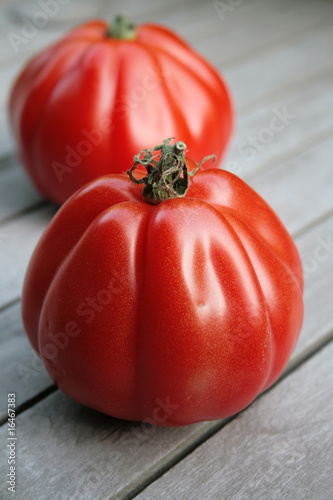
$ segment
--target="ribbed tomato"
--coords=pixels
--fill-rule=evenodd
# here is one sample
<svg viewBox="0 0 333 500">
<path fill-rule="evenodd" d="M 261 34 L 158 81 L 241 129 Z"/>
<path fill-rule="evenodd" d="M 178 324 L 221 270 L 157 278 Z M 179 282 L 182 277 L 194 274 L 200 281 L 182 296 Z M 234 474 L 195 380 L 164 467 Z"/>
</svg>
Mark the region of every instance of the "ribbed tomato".
<svg viewBox="0 0 333 500">
<path fill-rule="evenodd" d="M 145 190 L 154 176 L 156 191 L 146 190 L 144 201 L 141 187 L 123 175 L 111 175 L 95 180 L 74 194 L 57 213 L 35 250 L 25 280 L 23 295 L 23 319 L 31 343 L 42 358 L 51 377 L 62 390 L 77 401 L 118 418 L 144 421 L 166 426 L 177 426 L 203 420 L 222 418 L 240 411 L 275 381 L 285 367 L 299 335 L 303 314 L 303 279 L 300 259 L 293 241 L 276 215 L 261 197 L 234 174 L 216 169 L 203 170 L 190 177 L 184 159 L 184 153 L 164 144 L 159 162 L 154 165 L 150 151 L 141 161 L 151 173 L 145 179 Z M 178 196 L 184 182 L 189 184 L 184 196 Z M 157 200 L 158 188 L 164 201 Z M 165 192 L 175 196 L 165 200 Z M 169 162 L 159 173 L 163 161 Z M 187 160 L 190 170 L 195 166 Z"/>
<path fill-rule="evenodd" d="M 96 177 L 112 173 L 124 173 L 143 144 L 150 147 L 170 136 L 182 137 L 187 144 L 194 159 L 199 159 L 213 151 L 220 161 L 230 136 L 232 125 L 232 112 L 230 98 L 224 82 L 213 67 L 170 30 L 150 23 L 134 27 L 119 16 L 110 28 L 105 21 L 93 21 L 76 28 L 61 40 L 32 59 L 23 70 L 13 87 L 9 107 L 12 126 L 22 161 L 37 188 L 48 198 L 60 204 L 79 188 Z"/>
</svg>

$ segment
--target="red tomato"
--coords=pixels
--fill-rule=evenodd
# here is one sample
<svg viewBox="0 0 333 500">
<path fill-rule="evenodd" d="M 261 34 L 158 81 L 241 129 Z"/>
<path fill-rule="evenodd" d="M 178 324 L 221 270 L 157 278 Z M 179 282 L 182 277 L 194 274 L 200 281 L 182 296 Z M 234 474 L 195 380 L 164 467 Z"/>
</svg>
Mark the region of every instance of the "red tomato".
<svg viewBox="0 0 333 500">
<path fill-rule="evenodd" d="M 76 28 L 60 41 L 38 55 L 29 62 L 14 84 L 10 100 L 10 115 L 22 162 L 39 191 L 52 201 L 61 204 L 80 187 L 97 177 L 111 173 L 124 173 L 143 144 L 151 147 L 166 137 L 182 137 L 189 147 L 192 158 L 199 159 L 213 151 L 220 161 L 231 133 L 232 115 L 230 98 L 224 82 L 213 67 L 170 30 L 153 24 L 145 24 L 135 28 L 118 17 L 109 32 L 106 21 L 93 21 Z"/>
<path fill-rule="evenodd" d="M 109 175 L 93 181 L 73 195 L 58 212 L 39 242 L 28 268 L 23 291 L 23 319 L 31 343 L 42 358 L 50 375 L 59 387 L 76 401 L 118 418 L 144 421 L 166 426 L 176 426 L 229 416 L 241 410 L 277 379 L 286 365 L 300 332 L 303 315 L 303 282 L 300 258 L 294 243 L 279 219 L 263 199 L 238 177 L 226 171 L 211 169 L 200 171 L 190 179 L 186 196 L 168 199 L 156 205 L 144 202 L 141 188 L 124 175 Z"/>
</svg>

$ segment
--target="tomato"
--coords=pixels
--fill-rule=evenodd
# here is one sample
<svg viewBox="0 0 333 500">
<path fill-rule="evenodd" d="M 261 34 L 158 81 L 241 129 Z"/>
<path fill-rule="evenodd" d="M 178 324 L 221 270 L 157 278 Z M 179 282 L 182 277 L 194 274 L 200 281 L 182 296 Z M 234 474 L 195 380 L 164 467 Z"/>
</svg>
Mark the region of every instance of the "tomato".
<svg viewBox="0 0 333 500">
<path fill-rule="evenodd" d="M 74 194 L 57 213 L 36 247 L 26 275 L 23 293 L 23 319 L 29 338 L 56 384 L 76 401 L 118 418 L 143 421 L 165 426 L 176 426 L 229 416 L 241 410 L 277 379 L 286 365 L 299 335 L 303 316 L 303 280 L 300 258 L 292 239 L 275 213 L 253 189 L 232 173 L 216 169 L 200 170 L 193 175 L 195 164 L 185 157 L 183 143 L 171 145 L 165 140 L 158 163 L 154 158 L 155 152 L 145 150 L 144 157 L 138 155 L 129 175 L 109 175 L 93 181 Z M 148 175 L 135 177 L 134 166 L 146 166 Z M 145 196 L 139 183 L 144 183 Z"/>
<path fill-rule="evenodd" d="M 152 147 L 168 136 L 182 137 L 189 147 L 192 159 L 200 159 L 214 150 L 219 163 L 229 139 L 232 127 L 232 111 L 230 98 L 224 82 L 212 66 L 169 29 L 151 24 L 134 27 L 118 16 L 110 29 L 105 21 L 91 21 L 73 30 L 61 40 L 39 54 L 30 61 L 16 80 L 11 93 L 9 109 L 12 126 L 22 162 L 35 185 L 44 196 L 60 205 L 81 186 L 97 177 L 111 173 L 124 173 L 143 144 Z"/>
</svg>

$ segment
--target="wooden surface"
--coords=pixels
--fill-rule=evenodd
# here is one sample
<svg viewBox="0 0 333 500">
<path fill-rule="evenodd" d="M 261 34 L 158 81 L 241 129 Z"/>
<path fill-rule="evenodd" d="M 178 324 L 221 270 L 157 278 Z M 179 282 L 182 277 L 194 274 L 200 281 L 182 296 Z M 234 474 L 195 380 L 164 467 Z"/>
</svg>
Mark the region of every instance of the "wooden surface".
<svg viewBox="0 0 333 500">
<path fill-rule="evenodd" d="M 211 2 L 182 0 L 170 2 L 142 0 L 80 2 L 71 0 L 16 54 L 11 47 L 7 36 L 9 32 L 20 33 L 24 16 L 30 20 L 38 8 L 37 2 L 1 2 L 0 31 L 0 277 L 0 397 L 2 498 L 37 499 L 199 499 L 305 499 L 328 500 L 333 498 L 333 386 L 332 381 L 333 295 L 333 148 L 333 3 L 329 0 L 264 0 Z M 31 348 L 23 329 L 20 314 L 20 295 L 25 270 L 34 246 L 56 210 L 32 186 L 15 154 L 15 145 L 8 126 L 6 107 L 10 85 L 24 62 L 34 53 L 78 23 L 93 16 L 111 18 L 120 11 L 127 13 L 136 23 L 148 20 L 164 24 L 176 30 L 224 74 L 233 96 L 237 118 L 235 133 L 223 166 L 246 180 L 271 204 L 294 237 L 302 258 L 305 274 L 305 318 L 301 336 L 283 377 L 245 411 L 227 420 L 201 423 L 177 429 L 148 428 L 141 425 L 112 419 L 75 403 L 56 388 Z M 5 446 L 7 434 L 7 394 L 15 392 L 17 400 L 17 494 L 8 493 L 5 483 L 8 467 Z M 289 118 L 283 129 L 264 141 L 275 113 L 286 113 Z M 249 135 L 259 138 L 260 149 L 248 150 Z"/>
</svg>

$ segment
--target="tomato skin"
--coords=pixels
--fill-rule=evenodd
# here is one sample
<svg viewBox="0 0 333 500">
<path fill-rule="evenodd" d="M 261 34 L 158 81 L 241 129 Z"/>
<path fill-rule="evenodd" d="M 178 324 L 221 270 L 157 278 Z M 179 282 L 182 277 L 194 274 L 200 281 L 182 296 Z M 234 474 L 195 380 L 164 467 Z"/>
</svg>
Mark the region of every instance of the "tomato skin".
<svg viewBox="0 0 333 500">
<path fill-rule="evenodd" d="M 303 315 L 303 279 L 300 259 L 294 243 L 279 219 L 265 201 L 241 180 L 229 172 L 212 169 L 198 172 L 192 179 L 186 196 L 165 201 L 156 206 L 142 201 L 142 188 L 121 175 L 106 176 L 92 182 L 73 195 L 58 212 L 40 240 L 30 262 L 23 289 L 23 319 L 28 336 L 56 384 L 76 401 L 118 418 L 150 422 L 164 426 L 176 426 L 226 417 L 243 409 L 261 392 L 271 385 L 282 372 L 294 348 L 301 328 Z"/>
<path fill-rule="evenodd" d="M 29 62 L 17 79 L 12 90 L 9 107 L 11 122 L 22 162 L 35 185 L 44 196 L 60 205 L 81 186 L 97 177 L 111 173 L 124 173 L 143 144 L 150 147 L 161 142 L 166 137 L 181 137 L 186 143 L 193 158 L 197 160 L 213 152 L 220 161 L 230 136 L 232 127 L 232 109 L 230 97 L 224 82 L 213 67 L 170 30 L 157 25 L 145 24 L 137 27 L 137 37 L 133 40 L 121 40 L 105 36 L 108 26 L 104 21 L 92 21 L 75 29 L 57 43 L 39 54 Z"/>
</svg>

